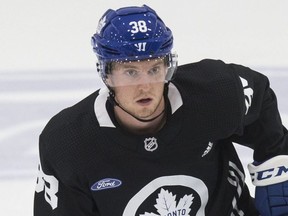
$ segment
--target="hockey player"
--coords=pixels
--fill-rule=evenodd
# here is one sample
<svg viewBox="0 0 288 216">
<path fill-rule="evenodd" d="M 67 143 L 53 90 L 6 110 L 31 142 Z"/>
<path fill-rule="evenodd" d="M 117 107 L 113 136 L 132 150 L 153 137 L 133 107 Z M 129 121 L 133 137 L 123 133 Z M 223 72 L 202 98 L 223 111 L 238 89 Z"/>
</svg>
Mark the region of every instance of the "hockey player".
<svg viewBox="0 0 288 216">
<path fill-rule="evenodd" d="M 35 197 L 34 216 L 158 216 L 181 216 L 185 215 L 210 216 L 254 215 L 271 216 L 288 215 L 288 149 L 287 130 L 282 126 L 275 95 L 269 86 L 268 80 L 265 76 L 246 67 L 234 64 L 227 64 L 219 60 L 206 60 L 177 67 L 177 55 L 172 53 L 173 39 L 172 33 L 159 17 L 154 10 L 145 5 L 141 7 L 127 7 L 116 10 L 108 10 L 101 18 L 96 32 L 92 38 L 93 49 L 98 59 L 98 71 L 106 86 L 92 94 L 75 105 L 62 111 L 50 120 L 40 136 L 40 160 Z M 232 143 L 232 141 L 254 149 L 254 159 L 249 166 L 250 173 L 256 189 L 255 200 L 251 198 L 245 182 L 244 170 Z"/>
</svg>

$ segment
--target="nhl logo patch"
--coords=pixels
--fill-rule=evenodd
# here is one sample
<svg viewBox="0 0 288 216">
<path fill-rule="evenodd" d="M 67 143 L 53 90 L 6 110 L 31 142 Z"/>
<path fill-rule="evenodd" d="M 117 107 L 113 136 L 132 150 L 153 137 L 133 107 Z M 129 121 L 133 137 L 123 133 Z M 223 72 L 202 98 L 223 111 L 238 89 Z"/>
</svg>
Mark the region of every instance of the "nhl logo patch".
<svg viewBox="0 0 288 216">
<path fill-rule="evenodd" d="M 158 147 L 157 139 L 154 137 L 149 137 L 151 138 L 146 138 L 144 141 L 144 146 L 145 150 L 151 152 L 155 151 Z"/>
</svg>

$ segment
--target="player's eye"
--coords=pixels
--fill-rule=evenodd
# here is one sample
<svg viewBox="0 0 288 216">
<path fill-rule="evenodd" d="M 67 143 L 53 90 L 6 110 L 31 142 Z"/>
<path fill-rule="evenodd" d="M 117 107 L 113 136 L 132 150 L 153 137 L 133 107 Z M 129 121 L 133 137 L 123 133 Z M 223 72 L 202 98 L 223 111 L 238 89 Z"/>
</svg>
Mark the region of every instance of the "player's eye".
<svg viewBox="0 0 288 216">
<path fill-rule="evenodd" d="M 159 66 L 155 66 L 157 67 L 153 67 L 153 68 L 149 70 L 149 74 L 151 75 L 155 75 L 159 74 L 161 69 L 160 68 Z"/>
<path fill-rule="evenodd" d="M 139 75 L 138 71 L 131 69 L 127 70 L 125 70 L 125 75 L 126 75 L 133 78 L 137 77 Z"/>
</svg>

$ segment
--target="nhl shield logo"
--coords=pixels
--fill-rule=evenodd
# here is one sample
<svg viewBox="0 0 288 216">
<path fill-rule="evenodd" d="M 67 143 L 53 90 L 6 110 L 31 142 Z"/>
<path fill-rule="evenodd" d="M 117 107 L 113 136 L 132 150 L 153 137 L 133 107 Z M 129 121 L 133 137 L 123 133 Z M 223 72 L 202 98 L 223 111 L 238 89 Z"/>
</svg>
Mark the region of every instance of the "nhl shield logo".
<svg viewBox="0 0 288 216">
<path fill-rule="evenodd" d="M 155 151 L 158 147 L 157 139 L 154 137 L 149 137 L 151 138 L 146 138 L 144 141 L 144 146 L 146 151 L 150 151 L 151 152 Z"/>
</svg>

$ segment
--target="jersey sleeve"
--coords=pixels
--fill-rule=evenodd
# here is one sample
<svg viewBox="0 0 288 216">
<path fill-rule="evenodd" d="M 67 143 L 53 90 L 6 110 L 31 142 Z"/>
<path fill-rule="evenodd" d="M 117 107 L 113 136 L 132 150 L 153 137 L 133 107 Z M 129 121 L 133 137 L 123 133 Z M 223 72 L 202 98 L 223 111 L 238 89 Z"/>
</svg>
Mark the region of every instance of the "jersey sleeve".
<svg viewBox="0 0 288 216">
<path fill-rule="evenodd" d="M 254 160 L 261 162 L 278 155 L 288 155 L 288 137 L 287 129 L 283 126 L 277 105 L 277 99 L 275 93 L 270 87 L 268 78 L 262 74 L 252 70 L 249 68 L 234 64 L 229 65 L 239 79 L 242 88 L 243 104 L 245 111 L 243 117 L 243 122 L 240 135 L 234 135 L 232 141 L 245 145 L 254 149 Z"/>
<path fill-rule="evenodd" d="M 67 171 L 59 170 L 56 164 L 60 162 L 54 159 L 56 158 L 50 156 L 48 149 L 45 144 L 45 140 L 40 136 L 40 142 L 39 146 L 40 156 L 40 162 L 38 168 L 38 175 L 36 183 L 36 187 L 34 199 L 34 216 L 65 216 L 63 215 L 78 216 L 100 216 L 99 212 L 98 212 L 92 197 L 91 197 L 88 188 L 86 192 L 86 187 L 83 186 L 81 180 L 77 181 L 77 177 L 73 176 L 73 174 L 69 174 L 65 173 Z M 69 167 L 66 168 L 69 170 Z"/>
</svg>

